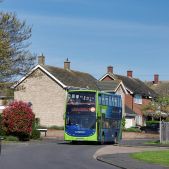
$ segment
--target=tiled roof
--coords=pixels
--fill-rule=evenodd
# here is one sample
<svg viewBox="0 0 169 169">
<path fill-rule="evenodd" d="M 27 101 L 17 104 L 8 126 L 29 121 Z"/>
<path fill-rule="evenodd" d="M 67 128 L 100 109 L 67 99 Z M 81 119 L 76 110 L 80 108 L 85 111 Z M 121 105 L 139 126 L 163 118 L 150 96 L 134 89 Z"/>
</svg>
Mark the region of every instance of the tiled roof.
<svg viewBox="0 0 169 169">
<path fill-rule="evenodd" d="M 98 84 L 100 90 L 109 92 L 113 91 L 111 92 L 115 92 L 115 91 L 119 85 L 121 81 L 117 80 L 112 80 L 114 81 L 99 81 Z"/>
<path fill-rule="evenodd" d="M 149 96 L 154 98 L 155 96 L 156 98 L 157 94 L 143 82 L 142 81 L 138 79 L 125 76 L 117 75 L 116 76 L 117 78 L 123 81 L 123 82 L 126 87 L 127 88 L 133 92 L 133 94 L 140 94 L 145 97 L 149 97 Z"/>
<path fill-rule="evenodd" d="M 40 65 L 51 74 L 65 85 L 69 87 L 86 88 L 96 90 L 98 89 L 97 82 L 97 80 L 91 75 L 87 73 L 77 71 L 66 69 L 55 67 L 47 65 Z"/>
<path fill-rule="evenodd" d="M 126 88 L 132 92 L 134 94 L 140 94 L 145 97 L 151 97 L 153 98 L 157 96 L 157 93 L 145 84 L 145 83 L 138 79 L 125 76 L 109 73 L 106 74 L 111 77 L 113 79 L 117 80 L 121 80 Z"/>
<path fill-rule="evenodd" d="M 152 83 L 154 82 L 145 82 L 149 87 L 155 91 L 158 95 L 163 96 L 168 96 L 169 94 L 169 81 L 161 81 L 157 84 Z"/>
</svg>

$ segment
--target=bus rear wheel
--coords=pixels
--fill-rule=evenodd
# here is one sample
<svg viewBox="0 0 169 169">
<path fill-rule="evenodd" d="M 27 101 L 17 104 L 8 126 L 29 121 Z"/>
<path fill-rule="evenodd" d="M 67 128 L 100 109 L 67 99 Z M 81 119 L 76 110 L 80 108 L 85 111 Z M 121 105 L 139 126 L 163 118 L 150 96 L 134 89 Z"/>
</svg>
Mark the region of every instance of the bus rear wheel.
<svg viewBox="0 0 169 169">
<path fill-rule="evenodd" d="M 114 142 L 114 144 L 118 144 L 118 137 L 117 133 L 115 133 Z"/>
<path fill-rule="evenodd" d="M 116 136 L 114 139 L 114 144 L 118 144 L 118 138 Z"/>
</svg>

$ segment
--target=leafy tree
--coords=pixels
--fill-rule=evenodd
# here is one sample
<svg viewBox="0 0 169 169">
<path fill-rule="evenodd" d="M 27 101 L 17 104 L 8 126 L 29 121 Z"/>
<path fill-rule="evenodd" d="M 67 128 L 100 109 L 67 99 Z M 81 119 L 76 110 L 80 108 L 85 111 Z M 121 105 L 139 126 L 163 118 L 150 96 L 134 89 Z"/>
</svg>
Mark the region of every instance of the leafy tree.
<svg viewBox="0 0 169 169">
<path fill-rule="evenodd" d="M 4 82 L 12 80 L 18 76 L 19 75 L 24 75 L 34 66 L 34 62 L 36 58 L 36 57 L 31 54 L 28 49 L 29 45 L 28 40 L 31 36 L 31 27 L 26 25 L 26 21 L 20 21 L 14 13 L 6 13 L 0 12 L 0 82 Z"/>
<path fill-rule="evenodd" d="M 165 118 L 169 116 L 169 96 L 165 96 L 167 97 L 158 97 L 155 101 L 151 102 L 145 106 L 141 108 L 143 109 L 142 110 L 145 116 L 149 116 L 153 118 L 160 118 L 161 120 L 161 117 Z"/>
<path fill-rule="evenodd" d="M 125 129 L 126 121 L 125 117 L 123 117 L 122 120 L 122 129 Z"/>
</svg>

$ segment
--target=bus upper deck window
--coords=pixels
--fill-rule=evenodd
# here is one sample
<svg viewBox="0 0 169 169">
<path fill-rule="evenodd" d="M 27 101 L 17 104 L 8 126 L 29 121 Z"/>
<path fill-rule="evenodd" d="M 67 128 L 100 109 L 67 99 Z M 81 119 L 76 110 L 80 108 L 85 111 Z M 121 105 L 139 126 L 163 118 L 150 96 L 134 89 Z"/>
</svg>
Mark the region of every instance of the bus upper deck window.
<svg viewBox="0 0 169 169">
<path fill-rule="evenodd" d="M 105 105 L 109 105 L 109 97 L 107 96 L 105 96 Z"/>
</svg>

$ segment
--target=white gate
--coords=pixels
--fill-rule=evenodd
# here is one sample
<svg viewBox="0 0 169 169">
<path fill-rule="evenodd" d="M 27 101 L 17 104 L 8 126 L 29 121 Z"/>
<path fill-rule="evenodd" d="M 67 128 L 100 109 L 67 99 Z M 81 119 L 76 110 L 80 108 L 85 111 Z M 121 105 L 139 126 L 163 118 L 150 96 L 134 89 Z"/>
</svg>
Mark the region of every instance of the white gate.
<svg viewBox="0 0 169 169">
<path fill-rule="evenodd" d="M 160 122 L 160 143 L 169 143 L 169 122 L 162 122 L 164 121 Z"/>
</svg>

